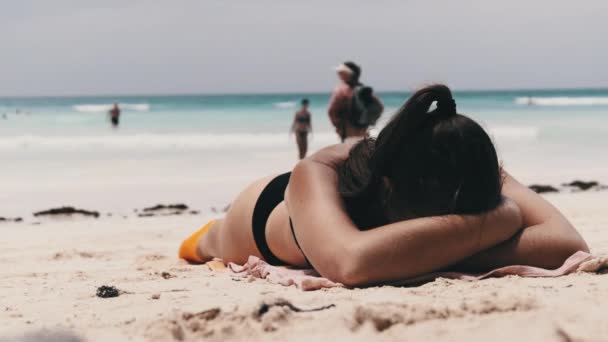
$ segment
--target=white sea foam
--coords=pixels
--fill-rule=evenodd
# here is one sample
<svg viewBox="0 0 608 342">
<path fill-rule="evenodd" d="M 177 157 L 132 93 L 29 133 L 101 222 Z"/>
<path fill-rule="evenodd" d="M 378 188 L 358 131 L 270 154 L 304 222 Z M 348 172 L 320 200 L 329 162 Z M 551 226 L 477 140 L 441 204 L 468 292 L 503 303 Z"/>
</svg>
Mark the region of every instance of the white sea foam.
<svg viewBox="0 0 608 342">
<path fill-rule="evenodd" d="M 273 104 L 276 108 L 284 109 L 295 108 L 296 106 L 296 102 L 290 101 L 286 102 L 277 102 Z"/>
<path fill-rule="evenodd" d="M 25 135 L 0 137 L 0 150 L 63 150 L 67 151 L 76 150 L 102 149 L 121 150 L 184 150 L 221 150 L 226 149 L 269 150 L 293 147 L 294 139 L 283 133 L 262 133 L 258 134 L 244 133 L 236 133 L 214 134 L 208 133 L 206 134 L 149 134 L 68 136 Z M 494 138 L 503 140 L 536 139 L 540 131 L 537 127 L 498 126 L 489 128 L 490 133 Z M 338 143 L 336 133 L 327 131 L 315 133 L 311 138 L 311 144 L 320 147 Z M 372 135 L 376 134 L 378 130 L 373 128 Z"/>
<path fill-rule="evenodd" d="M 76 112 L 92 113 L 108 112 L 113 106 L 113 104 L 82 104 L 78 105 L 74 105 L 73 108 Z M 146 103 L 138 104 L 130 104 L 124 103 L 126 104 L 119 104 L 119 107 L 124 110 L 131 111 L 150 111 L 150 105 Z"/>
<path fill-rule="evenodd" d="M 514 102 L 519 105 L 553 106 L 604 106 L 608 105 L 608 97 L 517 97 Z"/>
<path fill-rule="evenodd" d="M 207 150 L 231 148 L 261 150 L 294 145 L 294 138 L 282 133 L 245 134 L 229 133 L 227 134 L 192 134 L 188 135 L 162 134 L 105 135 L 81 136 L 54 136 L 24 135 L 8 137 L 0 137 L 0 150 L 7 150 L 23 149 L 34 150 L 39 149 L 46 150 L 81 150 L 101 148 L 106 149 L 131 150 L 135 149 L 152 150 Z M 336 143 L 338 138 L 334 133 L 329 132 L 325 133 L 315 133 L 311 141 L 317 144 L 328 145 Z"/>
</svg>

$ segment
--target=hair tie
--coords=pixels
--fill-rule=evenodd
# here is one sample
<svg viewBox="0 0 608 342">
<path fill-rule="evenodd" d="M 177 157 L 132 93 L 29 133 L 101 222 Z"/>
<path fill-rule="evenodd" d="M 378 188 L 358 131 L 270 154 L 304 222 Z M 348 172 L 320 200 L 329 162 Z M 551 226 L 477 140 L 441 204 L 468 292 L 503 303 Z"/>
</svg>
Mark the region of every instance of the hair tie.
<svg viewBox="0 0 608 342">
<path fill-rule="evenodd" d="M 448 115 L 455 115 L 456 113 L 456 103 L 453 98 L 437 101 L 437 110 L 442 113 Z"/>
</svg>

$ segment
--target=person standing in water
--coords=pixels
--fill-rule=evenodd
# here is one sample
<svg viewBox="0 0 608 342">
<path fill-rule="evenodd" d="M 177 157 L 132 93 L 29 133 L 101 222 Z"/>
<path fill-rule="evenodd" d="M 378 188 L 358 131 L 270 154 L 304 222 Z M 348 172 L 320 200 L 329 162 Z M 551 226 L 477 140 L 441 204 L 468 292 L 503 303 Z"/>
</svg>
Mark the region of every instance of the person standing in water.
<svg viewBox="0 0 608 342">
<path fill-rule="evenodd" d="M 114 103 L 112 108 L 109 112 L 110 119 L 112 124 L 114 127 L 118 127 L 119 123 L 119 119 L 120 117 L 121 111 L 117 103 Z"/>
<path fill-rule="evenodd" d="M 305 98 L 301 102 L 301 107 L 295 114 L 294 119 L 292 125 L 291 131 L 295 133 L 299 152 L 299 159 L 305 158 L 307 153 L 308 141 L 307 142 L 308 133 L 312 132 L 311 118 L 311 114 L 308 109 L 309 105 L 309 100 Z"/>
<path fill-rule="evenodd" d="M 328 113 L 330 120 L 341 140 L 343 143 L 348 138 L 359 138 L 367 136 L 368 128 L 376 123 L 383 110 L 383 106 L 380 100 L 374 95 L 371 87 L 363 85 L 360 81 L 361 69 L 358 65 L 351 61 L 348 61 L 341 64 L 335 69 L 340 82 L 333 92 L 328 107 Z"/>
</svg>

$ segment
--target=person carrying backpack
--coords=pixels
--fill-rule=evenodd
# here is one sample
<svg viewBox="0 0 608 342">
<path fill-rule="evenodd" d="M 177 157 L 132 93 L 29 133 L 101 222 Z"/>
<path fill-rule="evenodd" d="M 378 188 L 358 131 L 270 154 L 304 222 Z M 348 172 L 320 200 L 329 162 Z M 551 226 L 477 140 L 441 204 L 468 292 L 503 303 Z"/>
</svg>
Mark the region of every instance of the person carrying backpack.
<svg viewBox="0 0 608 342">
<path fill-rule="evenodd" d="M 361 74 L 361 68 L 353 62 L 348 61 L 339 65 L 336 69 L 337 75 L 341 82 L 334 90 L 328 106 L 328 113 L 330 120 L 341 140 L 343 142 L 348 138 L 357 138 L 366 136 L 369 127 L 375 125 L 384 110 L 382 102 L 374 95 L 373 88 L 363 84 L 359 81 Z"/>
</svg>

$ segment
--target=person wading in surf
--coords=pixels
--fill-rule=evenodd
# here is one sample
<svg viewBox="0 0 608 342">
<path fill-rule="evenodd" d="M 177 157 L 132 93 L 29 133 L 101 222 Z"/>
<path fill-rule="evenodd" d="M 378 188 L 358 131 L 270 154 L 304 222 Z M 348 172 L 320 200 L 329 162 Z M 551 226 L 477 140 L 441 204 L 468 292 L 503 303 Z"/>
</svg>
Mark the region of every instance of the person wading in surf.
<svg viewBox="0 0 608 342">
<path fill-rule="evenodd" d="M 113 107 L 109 112 L 110 121 L 114 127 L 118 127 L 121 111 L 117 103 L 115 103 L 114 102 Z"/>
<path fill-rule="evenodd" d="M 292 132 L 295 133 L 299 152 L 299 159 L 302 159 L 306 157 L 308 145 L 308 135 L 312 130 L 311 119 L 311 115 L 308 109 L 309 105 L 309 100 L 304 98 L 301 102 L 301 107 L 295 114 L 291 129 Z"/>
</svg>

